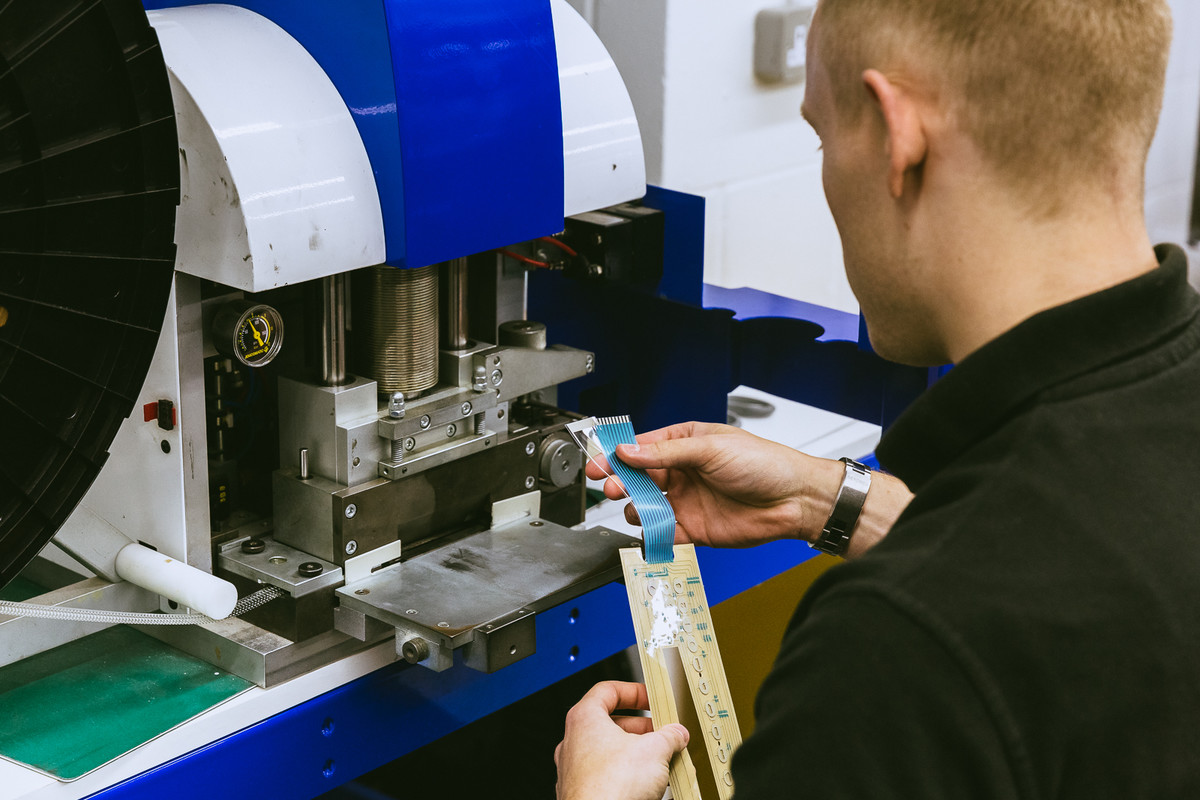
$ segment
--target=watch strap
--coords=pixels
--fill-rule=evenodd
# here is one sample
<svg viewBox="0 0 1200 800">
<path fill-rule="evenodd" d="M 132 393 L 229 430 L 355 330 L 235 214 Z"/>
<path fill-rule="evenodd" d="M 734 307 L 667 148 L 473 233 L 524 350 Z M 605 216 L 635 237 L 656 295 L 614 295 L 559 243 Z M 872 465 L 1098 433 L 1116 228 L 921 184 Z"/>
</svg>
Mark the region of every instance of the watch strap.
<svg viewBox="0 0 1200 800">
<path fill-rule="evenodd" d="M 832 555 L 841 556 L 845 554 L 864 505 L 871 482 L 871 472 L 866 466 L 847 457 L 840 458 L 845 466 L 842 482 L 835 500 L 833 509 L 817 540 L 811 544 L 814 549 Z"/>
</svg>

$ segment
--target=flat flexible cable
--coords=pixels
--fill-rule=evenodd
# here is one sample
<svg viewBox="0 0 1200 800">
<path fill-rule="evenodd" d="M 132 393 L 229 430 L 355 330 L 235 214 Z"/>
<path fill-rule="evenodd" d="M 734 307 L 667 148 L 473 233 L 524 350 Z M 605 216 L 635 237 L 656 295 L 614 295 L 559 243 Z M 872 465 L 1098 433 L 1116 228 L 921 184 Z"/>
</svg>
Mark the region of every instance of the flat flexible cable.
<svg viewBox="0 0 1200 800">
<path fill-rule="evenodd" d="M 626 465 L 616 455 L 616 447 L 620 444 L 636 445 L 635 435 L 629 416 L 598 418 L 595 433 L 610 466 L 622 483 L 636 510 L 643 527 L 643 548 L 645 561 L 649 564 L 673 562 L 676 521 L 672 507 L 662 492 L 644 471 Z"/>
</svg>

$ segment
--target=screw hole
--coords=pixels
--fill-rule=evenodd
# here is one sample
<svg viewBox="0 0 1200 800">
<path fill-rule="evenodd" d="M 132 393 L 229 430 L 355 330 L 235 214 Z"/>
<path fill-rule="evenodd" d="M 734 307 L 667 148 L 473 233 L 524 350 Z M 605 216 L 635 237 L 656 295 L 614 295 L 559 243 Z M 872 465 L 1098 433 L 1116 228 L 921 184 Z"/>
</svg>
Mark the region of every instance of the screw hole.
<svg viewBox="0 0 1200 800">
<path fill-rule="evenodd" d="M 568 660 L 572 663 L 576 661 L 580 651 L 578 646 L 572 646 L 569 652 Z"/>
<path fill-rule="evenodd" d="M 326 718 L 323 722 L 321 729 L 322 734 L 326 736 L 331 736 L 335 727 L 334 721 L 330 718 Z"/>
<path fill-rule="evenodd" d="M 179 608 L 179 604 L 175 601 L 173 600 L 169 600 L 168 602 L 168 606 L 172 609 L 174 610 Z"/>
<path fill-rule="evenodd" d="M 580 615 L 580 611 L 578 608 L 574 608 L 570 611 L 569 618 L 569 624 L 576 624 L 577 621 Z"/>
<path fill-rule="evenodd" d="M 517 653 L 517 649 L 516 645 L 512 645 L 509 649 L 509 653 L 510 655 L 514 655 Z"/>
<path fill-rule="evenodd" d="M 322 770 L 323 774 L 327 779 L 333 776 L 335 772 L 335 762 L 331 759 L 326 762 Z"/>
</svg>

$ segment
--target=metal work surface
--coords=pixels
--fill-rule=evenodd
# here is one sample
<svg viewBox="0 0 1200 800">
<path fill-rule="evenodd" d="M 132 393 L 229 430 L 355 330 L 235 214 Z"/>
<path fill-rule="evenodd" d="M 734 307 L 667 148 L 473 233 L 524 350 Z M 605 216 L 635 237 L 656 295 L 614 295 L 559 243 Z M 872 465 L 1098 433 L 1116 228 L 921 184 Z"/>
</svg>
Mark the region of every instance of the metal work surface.
<svg viewBox="0 0 1200 800">
<path fill-rule="evenodd" d="M 341 605 L 401 628 L 419 624 L 451 641 L 479 626 L 524 609 L 534 612 L 554 605 L 564 593 L 579 594 L 616 578 L 621 573 L 617 550 L 637 541 L 603 528 L 572 530 L 541 519 L 525 519 L 472 535 L 456 543 L 419 556 L 338 591 Z"/>
</svg>

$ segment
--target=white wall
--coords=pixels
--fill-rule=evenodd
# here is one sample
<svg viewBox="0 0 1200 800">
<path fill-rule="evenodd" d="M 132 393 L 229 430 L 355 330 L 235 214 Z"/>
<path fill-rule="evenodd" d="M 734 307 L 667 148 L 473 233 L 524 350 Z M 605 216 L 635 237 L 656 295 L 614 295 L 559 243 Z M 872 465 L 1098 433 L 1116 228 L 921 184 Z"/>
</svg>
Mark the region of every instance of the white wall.
<svg viewBox="0 0 1200 800">
<path fill-rule="evenodd" d="M 1175 18 L 1175 37 L 1169 66 L 1167 87 L 1159 129 L 1150 157 L 1147 170 L 1147 221 L 1152 240 L 1184 243 L 1188 233 L 1200 117 L 1200 4 L 1193 0 L 1170 0 Z M 1192 283 L 1200 287 L 1200 251 L 1191 251 Z"/>
<path fill-rule="evenodd" d="M 818 140 L 797 113 L 804 94 L 802 86 L 779 88 L 758 83 L 752 72 L 754 20 L 759 9 L 784 4 L 781 0 L 570 0 L 594 27 L 611 52 L 630 89 L 645 142 L 649 182 L 707 197 L 706 281 L 726 287 L 748 286 L 844 310 L 858 310 L 842 274 L 840 243 L 821 190 Z M 1195 0 L 1170 0 L 1176 16 L 1176 32 L 1163 117 L 1148 170 L 1146 210 L 1153 239 L 1180 242 L 1186 239 L 1200 108 L 1200 4 Z M 799 6 L 811 0 L 793 0 Z"/>
</svg>

